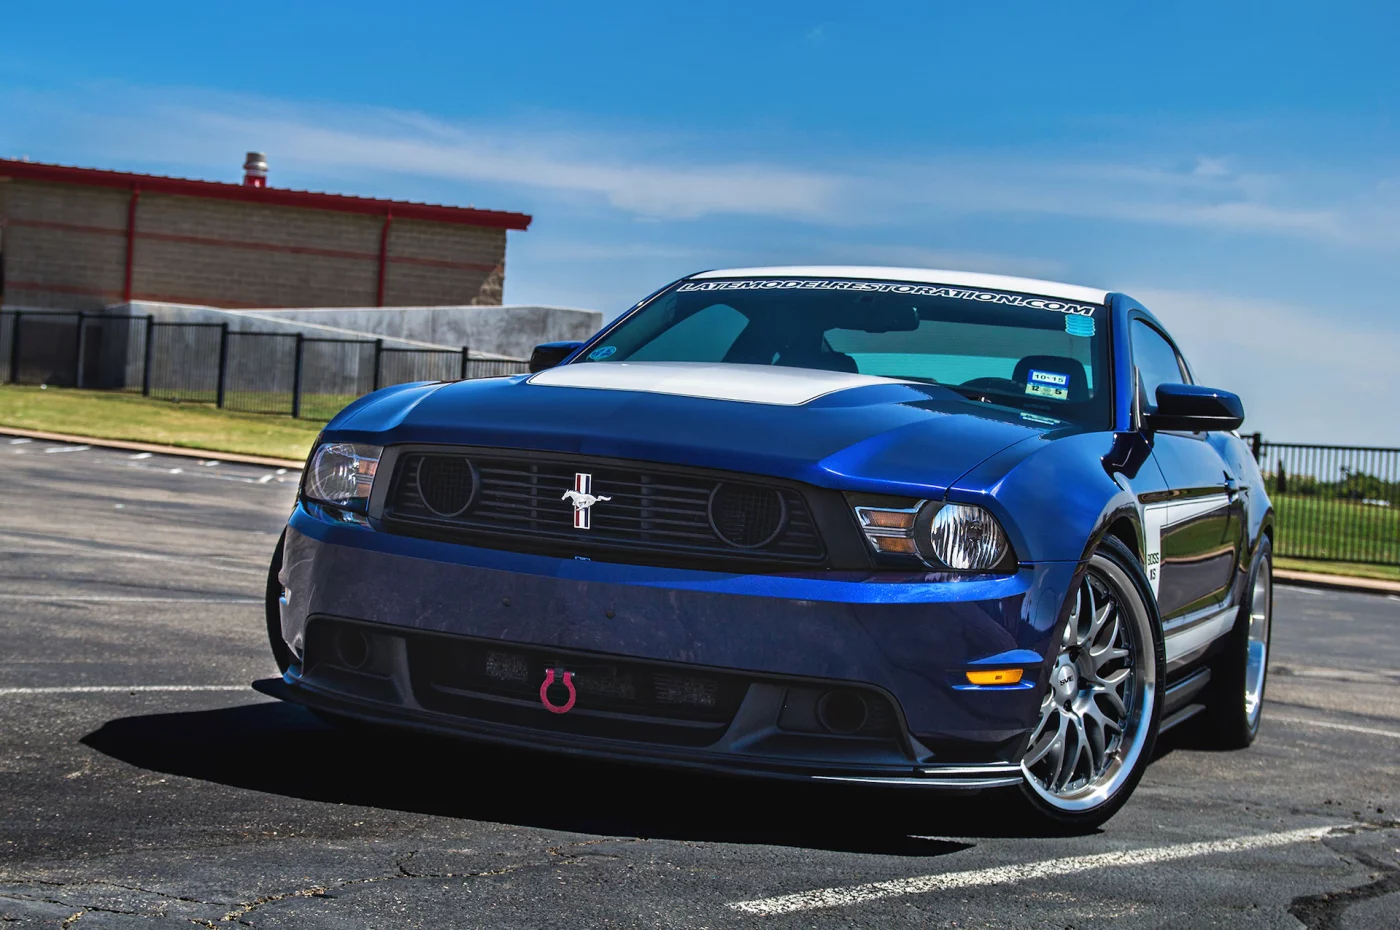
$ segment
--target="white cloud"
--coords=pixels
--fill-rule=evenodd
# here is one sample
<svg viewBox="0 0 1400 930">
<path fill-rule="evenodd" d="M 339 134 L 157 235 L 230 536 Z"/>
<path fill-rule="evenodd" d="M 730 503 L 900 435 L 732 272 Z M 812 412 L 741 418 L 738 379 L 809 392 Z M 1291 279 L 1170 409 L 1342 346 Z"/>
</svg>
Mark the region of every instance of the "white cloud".
<svg viewBox="0 0 1400 930">
<path fill-rule="evenodd" d="M 962 155 L 932 160 L 917 166 L 895 164 L 870 182 L 870 198 L 962 214 L 1043 215 L 1280 236 L 1381 251 L 1400 251 L 1400 198 L 1387 180 L 1350 181 L 1349 191 L 1319 202 L 1314 189 L 1338 187 L 1335 177 L 1322 185 L 1316 177 L 1231 171 L 1224 159 L 1201 157 L 1179 167 L 1077 160 L 1020 154 L 971 158 Z"/>
<path fill-rule="evenodd" d="M 830 226 L 916 225 L 944 215 L 1049 216 L 1279 236 L 1382 252 L 1400 251 L 1400 183 L 1390 178 L 1245 169 L 1239 156 L 1195 153 L 1175 157 L 1104 160 L 1078 152 L 941 150 L 928 153 L 876 154 L 858 149 L 806 151 L 798 139 L 786 158 L 730 159 L 724 152 L 733 140 L 722 133 L 638 133 L 560 128 L 540 120 L 529 126 L 450 123 L 422 114 L 379 108 L 302 104 L 221 94 L 124 87 L 54 100 L 16 96 L 8 109 L 28 107 L 51 134 L 80 134 L 105 153 L 136 160 L 223 165 L 244 148 L 263 148 L 278 165 L 350 177 L 389 173 L 432 181 L 462 181 L 515 187 L 602 205 L 642 218 L 691 219 L 712 215 L 767 217 Z"/>
<path fill-rule="evenodd" d="M 1400 353 L 1400 333 L 1372 328 L 1340 309 L 1329 308 L 1321 314 L 1283 303 L 1210 294 L 1145 288 L 1128 291 L 1154 311 L 1175 337 L 1202 383 L 1236 392 L 1244 399 L 1248 417 L 1244 430 L 1263 432 L 1267 439 L 1281 441 L 1400 446 L 1400 419 L 1394 412 L 1394 373 Z"/>
<path fill-rule="evenodd" d="M 842 179 L 822 172 L 762 163 L 701 162 L 677 157 L 657 158 L 638 153 L 646 141 L 623 135 L 450 125 L 419 114 L 380 110 L 317 110 L 225 97 L 220 108 L 160 105 L 122 117 L 108 117 L 116 143 L 137 142 L 148 154 L 154 140 L 163 140 L 174 157 L 237 150 L 239 141 L 254 140 L 277 163 L 326 171 L 392 173 L 444 180 L 482 182 L 547 190 L 598 199 L 617 209 L 645 217 L 694 218 L 708 214 L 759 215 L 822 221 L 833 215 Z"/>
</svg>

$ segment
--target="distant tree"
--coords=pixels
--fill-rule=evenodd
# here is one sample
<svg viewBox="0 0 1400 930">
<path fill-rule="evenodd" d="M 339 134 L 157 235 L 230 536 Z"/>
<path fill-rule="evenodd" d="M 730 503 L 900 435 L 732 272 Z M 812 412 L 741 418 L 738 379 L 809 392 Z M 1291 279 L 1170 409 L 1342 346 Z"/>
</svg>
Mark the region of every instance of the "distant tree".
<svg viewBox="0 0 1400 930">
<path fill-rule="evenodd" d="M 1276 484 L 1278 493 L 1282 494 L 1287 492 L 1287 477 L 1285 467 L 1281 458 L 1278 463 Z"/>
</svg>

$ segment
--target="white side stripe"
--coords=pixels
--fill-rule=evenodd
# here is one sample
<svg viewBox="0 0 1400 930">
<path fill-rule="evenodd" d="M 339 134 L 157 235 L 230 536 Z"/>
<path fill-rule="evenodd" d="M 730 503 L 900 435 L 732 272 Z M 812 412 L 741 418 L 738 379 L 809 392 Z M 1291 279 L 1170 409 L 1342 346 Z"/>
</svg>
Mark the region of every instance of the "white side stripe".
<svg viewBox="0 0 1400 930">
<path fill-rule="evenodd" d="M 1334 825 L 1228 839 L 1064 858 L 1024 864 L 916 877 L 837 888 L 831 888 L 728 904 L 731 909 L 748 914 L 770 916 L 823 908 L 845 906 L 891 897 L 1014 883 L 1082 872 L 1109 867 L 1129 867 L 1155 864 L 1209 855 L 1275 847 L 1319 839 L 1341 825 Z"/>
<path fill-rule="evenodd" d="M 15 695 L 76 694 L 131 693 L 164 692 L 246 692 L 252 689 L 246 685 L 136 685 L 134 686 L 80 686 L 58 687 L 22 687 L 0 688 L 0 696 Z"/>
</svg>

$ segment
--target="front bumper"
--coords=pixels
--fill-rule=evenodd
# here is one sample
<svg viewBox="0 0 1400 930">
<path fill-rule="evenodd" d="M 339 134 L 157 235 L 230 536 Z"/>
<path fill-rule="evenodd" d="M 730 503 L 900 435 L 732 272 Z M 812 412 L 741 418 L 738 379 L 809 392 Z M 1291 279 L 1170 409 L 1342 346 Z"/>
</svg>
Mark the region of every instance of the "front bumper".
<svg viewBox="0 0 1400 930">
<path fill-rule="evenodd" d="M 279 696 L 331 712 L 525 747 L 743 773 L 979 788 L 1020 782 L 1018 759 L 1038 712 L 1053 635 L 1078 565 L 1068 562 L 1026 566 L 1013 576 L 982 576 L 818 573 L 781 575 L 738 575 L 553 558 L 421 540 L 342 523 L 298 507 L 287 530 L 282 573 L 282 635 L 298 659 L 275 689 Z M 425 693 L 420 659 L 427 641 L 449 646 L 460 640 L 524 649 L 564 666 L 582 661 L 644 662 L 746 679 L 742 700 L 713 741 L 701 746 L 569 729 L 587 714 L 553 715 L 536 706 L 503 719 L 447 711 Z M 877 739 L 789 732 L 779 719 L 797 694 L 849 686 L 889 703 L 894 728 Z M 307 654 L 308 632 L 318 622 L 360 623 L 380 644 L 379 680 L 343 673 Z M 987 664 L 1025 667 L 1025 679 L 1014 687 L 970 687 L 965 671 Z"/>
</svg>

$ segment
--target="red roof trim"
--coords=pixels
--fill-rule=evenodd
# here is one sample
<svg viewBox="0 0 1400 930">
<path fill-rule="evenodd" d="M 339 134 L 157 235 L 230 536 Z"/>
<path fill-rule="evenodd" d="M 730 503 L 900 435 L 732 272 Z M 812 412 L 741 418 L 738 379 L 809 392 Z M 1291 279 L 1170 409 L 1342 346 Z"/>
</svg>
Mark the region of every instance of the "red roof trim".
<svg viewBox="0 0 1400 930">
<path fill-rule="evenodd" d="M 26 180 L 125 189 L 138 188 L 144 192 L 223 199 L 234 201 L 382 216 L 391 210 L 396 219 L 413 219 L 456 224 L 522 230 L 527 229 L 533 218 L 529 215 L 518 213 L 267 187 L 260 188 L 228 183 L 0 159 L 0 176 Z"/>
</svg>

